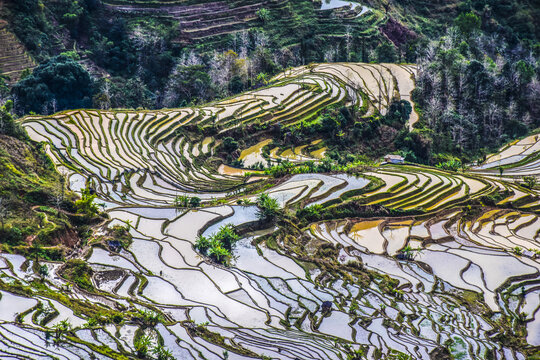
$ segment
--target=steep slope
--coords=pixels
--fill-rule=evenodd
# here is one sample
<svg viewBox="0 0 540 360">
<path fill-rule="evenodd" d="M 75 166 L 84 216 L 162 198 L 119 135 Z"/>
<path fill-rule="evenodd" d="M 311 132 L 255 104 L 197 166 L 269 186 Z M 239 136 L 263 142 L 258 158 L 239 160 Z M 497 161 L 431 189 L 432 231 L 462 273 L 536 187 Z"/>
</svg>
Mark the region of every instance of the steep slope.
<svg viewBox="0 0 540 360">
<path fill-rule="evenodd" d="M 22 72 L 27 69 L 32 69 L 37 66 L 33 59 L 31 57 L 26 51 L 24 45 L 18 40 L 14 34 L 7 30 L 6 23 L 0 20 L 0 74 L 9 78 L 9 83 L 13 84 L 18 81 Z"/>
<path fill-rule="evenodd" d="M 86 183 L 104 204 L 113 231 L 130 232 L 133 242 L 123 245 L 102 240 L 106 227 L 100 228 L 72 261 L 62 265 L 50 261 L 31 262 L 20 256 L 0 255 L 5 275 L 0 281 L 1 303 L 19 304 L 0 314 L 1 352 L 52 354 L 61 358 L 86 358 L 89 348 L 105 357 L 119 358 L 156 352 L 162 358 L 195 359 L 260 358 L 324 360 L 329 359 L 450 359 L 520 359 L 532 354 L 540 343 L 536 330 L 540 327 L 539 305 L 540 263 L 535 259 L 540 223 L 537 215 L 539 192 L 504 180 L 407 164 L 397 165 L 365 163 L 339 167 L 330 160 L 304 156 L 303 150 L 323 146 L 329 139 L 314 140 L 287 151 L 270 150 L 270 157 L 294 157 L 298 166 L 287 165 L 288 175 L 273 177 L 271 172 L 224 171 L 220 166 L 241 134 L 247 137 L 261 131 L 266 138 L 247 152 L 262 152 L 276 132 L 301 128 L 329 108 L 347 106 L 371 119 L 386 111 L 395 97 L 409 102 L 417 69 L 411 65 L 341 63 L 317 64 L 290 69 L 274 78 L 269 86 L 203 106 L 151 111 L 115 110 L 72 110 L 49 116 L 28 116 L 21 121 L 32 140 L 43 143 L 56 168 L 67 175 L 70 190 L 81 191 Z M 43 347 L 45 329 L 54 329 L 55 341 L 63 341 L 63 347 Z M 238 237 L 228 251 L 219 242 L 228 226 Z M 32 332 L 36 340 L 29 345 L 22 338 Z M 47 267 L 51 275 L 40 275 L 38 265 Z M 263 214 L 274 211 L 274 222 Z M 71 286 L 61 297 L 54 294 Z"/>
</svg>

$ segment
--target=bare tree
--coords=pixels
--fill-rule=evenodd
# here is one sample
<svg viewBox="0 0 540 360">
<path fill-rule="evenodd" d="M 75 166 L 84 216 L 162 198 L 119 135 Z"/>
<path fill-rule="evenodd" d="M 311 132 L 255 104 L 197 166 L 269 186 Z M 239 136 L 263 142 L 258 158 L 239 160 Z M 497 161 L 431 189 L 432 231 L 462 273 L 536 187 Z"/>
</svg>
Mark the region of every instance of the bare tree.
<svg viewBox="0 0 540 360">
<path fill-rule="evenodd" d="M 6 199 L 0 198 L 0 220 L 1 228 L 3 231 L 4 227 L 5 221 L 10 215 L 9 207 L 8 207 Z"/>
<path fill-rule="evenodd" d="M 348 63 L 350 60 L 350 51 L 352 43 L 352 29 L 351 25 L 346 25 L 345 41 L 346 59 Z"/>
</svg>

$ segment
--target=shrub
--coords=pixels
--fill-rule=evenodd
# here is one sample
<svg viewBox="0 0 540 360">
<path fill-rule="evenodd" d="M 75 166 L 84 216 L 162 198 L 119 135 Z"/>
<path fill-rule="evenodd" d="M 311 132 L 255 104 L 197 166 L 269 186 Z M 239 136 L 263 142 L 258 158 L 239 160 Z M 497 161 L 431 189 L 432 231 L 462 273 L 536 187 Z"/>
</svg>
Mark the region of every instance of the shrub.
<svg viewBox="0 0 540 360">
<path fill-rule="evenodd" d="M 204 254 L 206 254 L 207 250 L 210 248 L 211 242 L 209 239 L 203 236 L 199 236 L 196 241 L 195 244 L 195 248 L 200 252 Z"/>
<path fill-rule="evenodd" d="M 230 137 L 225 137 L 223 140 L 223 145 L 222 143 L 223 150 L 227 153 L 231 153 L 237 150 L 238 148 L 238 143 L 234 138 Z"/>
<path fill-rule="evenodd" d="M 532 189 L 536 186 L 537 182 L 537 178 L 534 176 L 526 176 L 523 178 L 524 182 L 524 186 L 530 189 Z"/>
<path fill-rule="evenodd" d="M 201 199 L 198 197 L 191 197 L 183 195 L 177 195 L 174 201 L 174 205 L 176 208 L 199 207 L 201 203 Z"/>
<path fill-rule="evenodd" d="M 137 353 L 137 356 L 141 358 L 145 358 L 147 356 L 149 348 L 151 341 L 149 337 L 147 336 L 138 336 L 134 341 L 134 346 Z"/>
<path fill-rule="evenodd" d="M 214 261 L 221 264 L 227 264 L 231 257 L 231 251 L 233 246 L 240 238 L 232 224 L 226 224 L 228 225 L 221 226 L 218 232 L 207 237 L 201 236 L 198 237 L 195 244 L 195 248 L 201 253 L 210 257 Z"/>
<path fill-rule="evenodd" d="M 311 205 L 297 210 L 296 215 L 299 218 L 304 218 L 310 221 L 314 220 L 321 219 L 323 207 L 321 204 L 314 204 L 316 205 Z"/>
<path fill-rule="evenodd" d="M 71 259 L 66 262 L 63 269 L 62 273 L 65 278 L 73 282 L 83 289 L 89 291 L 93 291 L 94 289 L 91 279 L 93 272 L 92 268 L 84 261 L 80 259 Z"/>
<path fill-rule="evenodd" d="M 266 193 L 261 193 L 257 199 L 257 204 L 258 208 L 257 215 L 260 221 L 273 221 L 278 214 L 279 210 L 279 205 L 276 199 L 272 198 Z"/>
<path fill-rule="evenodd" d="M 227 262 L 231 255 L 229 250 L 225 249 L 219 241 L 215 240 L 214 240 L 209 250 L 208 251 L 208 256 L 217 263 L 224 264 Z"/>
<path fill-rule="evenodd" d="M 194 208 L 199 207 L 201 202 L 201 199 L 198 197 L 191 197 L 189 201 L 190 206 Z"/>
<path fill-rule="evenodd" d="M 262 9 L 257 10 L 256 14 L 263 23 L 267 22 L 271 18 L 269 9 L 264 8 L 260 8 Z"/>
<path fill-rule="evenodd" d="M 64 56 L 57 56 L 38 66 L 31 75 L 21 80 L 13 87 L 12 92 L 17 99 L 16 108 L 17 112 L 22 114 L 31 112 L 42 113 L 46 114 L 67 109 L 90 107 L 93 93 L 93 83 L 89 74 L 83 67 L 71 58 Z"/>
<path fill-rule="evenodd" d="M 457 171 L 461 168 L 462 164 L 460 160 L 456 159 L 452 159 L 445 162 L 442 162 L 436 165 L 436 167 L 441 169 L 453 171 Z"/>
<path fill-rule="evenodd" d="M 82 189 L 81 195 L 82 195 L 81 199 L 77 200 L 75 204 L 78 213 L 84 214 L 91 217 L 96 216 L 99 212 L 97 204 L 95 203 L 96 195 L 91 193 L 90 188 Z"/>
<path fill-rule="evenodd" d="M 234 227 L 232 224 L 228 224 L 220 227 L 219 231 L 213 238 L 221 243 L 225 249 L 230 250 L 234 244 L 239 240 L 239 236 L 236 232 Z"/>
</svg>

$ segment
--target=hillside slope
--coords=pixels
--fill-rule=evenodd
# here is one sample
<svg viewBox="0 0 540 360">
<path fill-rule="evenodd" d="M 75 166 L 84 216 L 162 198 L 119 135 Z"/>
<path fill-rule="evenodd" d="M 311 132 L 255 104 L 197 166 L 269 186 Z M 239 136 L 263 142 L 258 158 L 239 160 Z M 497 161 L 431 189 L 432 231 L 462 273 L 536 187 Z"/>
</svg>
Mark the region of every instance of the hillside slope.
<svg viewBox="0 0 540 360">
<path fill-rule="evenodd" d="M 18 40 L 14 34 L 9 31 L 6 27 L 7 26 L 5 22 L 0 20 L 0 74 L 8 78 L 10 84 L 14 84 L 20 79 L 21 73 L 25 70 L 31 70 L 37 66 L 35 62 L 27 52 L 23 44 Z"/>
<path fill-rule="evenodd" d="M 155 345 L 155 352 L 169 359 L 225 358 L 328 359 L 379 359 L 523 358 L 536 352 L 540 319 L 536 312 L 540 265 L 535 258 L 540 222 L 538 216 L 540 192 L 512 181 L 412 164 L 393 165 L 353 159 L 344 166 L 329 157 L 322 159 L 303 157 L 304 149 L 329 146 L 345 136 L 330 137 L 321 132 L 338 121 L 347 122 L 347 110 L 358 113 L 364 124 L 374 121 L 400 97 L 408 105 L 416 68 L 409 65 L 341 63 L 312 65 L 291 69 L 275 77 L 270 86 L 202 106 L 155 111 L 131 110 L 72 110 L 49 116 L 28 116 L 21 121 L 32 140 L 46 144 L 51 161 L 68 174 L 69 188 L 80 192 L 84 184 L 104 202 L 113 231 L 128 231 L 133 237 L 131 244 L 102 241 L 100 229 L 76 257 L 36 284 L 21 288 L 11 284 L 21 279 L 36 280 L 38 273 L 21 270 L 25 258 L 0 256 L 15 269 L 1 285 L 3 302 L 20 295 L 20 316 L 0 312 L 6 326 L 16 326 L 15 319 L 25 319 L 24 331 L 33 331 L 38 340 L 28 347 L 8 329 L 0 326 L 0 334 L 8 339 L 7 351 L 62 355 L 60 348 L 40 346 L 44 328 L 51 328 L 62 318 L 54 313 L 42 320 L 40 308 L 60 309 L 69 322 L 57 327 L 55 336 L 84 358 L 89 348 L 110 358 L 149 353 L 152 341 L 163 338 L 163 345 Z M 283 160 L 262 171 L 223 168 L 224 160 L 239 153 L 239 144 L 257 143 L 249 152 L 260 152 L 262 159 L 293 156 L 296 163 Z M 301 138 L 296 147 L 281 152 L 280 133 L 290 134 L 320 122 L 312 138 Z M 72 290 L 60 298 L 53 297 L 57 288 L 72 285 Z M 51 269 L 58 265 L 40 262 Z"/>
</svg>

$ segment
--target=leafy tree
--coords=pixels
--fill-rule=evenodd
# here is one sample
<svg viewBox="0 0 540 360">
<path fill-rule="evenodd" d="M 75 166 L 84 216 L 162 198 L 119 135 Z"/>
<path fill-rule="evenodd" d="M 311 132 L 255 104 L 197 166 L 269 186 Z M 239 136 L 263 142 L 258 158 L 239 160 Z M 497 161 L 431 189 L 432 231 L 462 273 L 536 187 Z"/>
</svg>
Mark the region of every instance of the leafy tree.
<svg viewBox="0 0 540 360">
<path fill-rule="evenodd" d="M 78 213 L 84 214 L 88 216 L 96 216 L 99 212 L 97 204 L 95 203 L 96 195 L 91 193 L 91 189 L 87 188 L 82 190 L 81 195 L 81 199 L 77 200 L 75 204 Z"/>
<path fill-rule="evenodd" d="M 385 116 L 384 117 L 384 121 L 387 125 L 392 126 L 396 128 L 401 129 L 406 122 L 407 122 L 412 111 L 412 107 L 409 101 L 403 100 L 398 100 L 392 102 L 389 107 Z"/>
<path fill-rule="evenodd" d="M 149 348 L 151 344 L 151 340 L 149 336 L 140 336 L 135 339 L 134 342 L 134 346 L 138 356 L 142 358 L 144 358 L 147 356 Z"/>
<path fill-rule="evenodd" d="M 256 14 L 263 23 L 265 23 L 270 20 L 270 12 L 269 10 L 265 8 L 260 8 L 262 9 L 257 10 Z"/>
<path fill-rule="evenodd" d="M 261 193 L 257 199 L 257 204 L 258 208 L 257 215 L 260 221 L 273 221 L 279 213 L 279 205 L 276 199 L 272 198 L 266 193 Z"/>
<path fill-rule="evenodd" d="M 80 65 L 72 59 L 66 56 L 59 55 L 38 66 L 31 75 L 18 82 L 12 89 L 12 93 L 16 100 L 16 109 L 18 113 L 23 114 L 32 111 L 38 113 L 50 114 L 50 113 L 67 109 L 90 107 L 93 91 L 93 83 L 88 72 Z"/>
<path fill-rule="evenodd" d="M 476 31 L 480 29 L 481 21 L 479 17 L 471 12 L 463 13 L 458 16 L 455 21 L 455 26 L 459 29 L 461 33 L 468 37 Z"/>
<path fill-rule="evenodd" d="M 199 207 L 201 203 L 201 199 L 198 197 L 191 197 L 189 201 L 190 206 L 194 208 Z"/>
<path fill-rule="evenodd" d="M 238 143 L 234 138 L 230 137 L 225 137 L 223 140 L 223 150 L 228 153 L 232 153 L 238 149 Z"/>
<path fill-rule="evenodd" d="M 110 21 L 105 21 L 100 24 L 100 31 L 92 38 L 93 42 L 91 57 L 98 65 L 106 69 L 114 75 L 132 75 L 136 69 L 137 61 L 136 49 L 129 37 L 129 31 L 127 27 L 126 20 L 120 17 L 117 17 Z M 134 81 L 134 78 L 129 79 Z"/>
<path fill-rule="evenodd" d="M 213 90 L 211 80 L 206 70 L 205 65 L 177 65 L 169 79 L 164 101 L 166 106 L 175 107 L 187 104 L 194 100 L 203 101 L 207 100 L 213 97 Z"/>
<path fill-rule="evenodd" d="M 379 62 L 391 63 L 396 62 L 397 58 L 397 52 L 394 46 L 389 42 L 382 42 L 376 49 L 376 54 L 378 63 Z"/>
<path fill-rule="evenodd" d="M 4 105 L 0 106 L 0 134 L 2 134 L 18 138 L 19 139 L 26 139 L 26 134 L 20 125 L 16 122 L 11 113 L 13 106 L 13 102 L 9 99 Z"/>
</svg>

